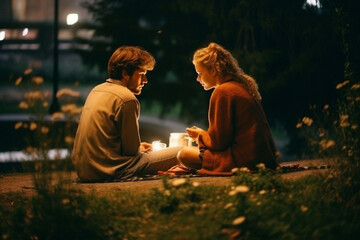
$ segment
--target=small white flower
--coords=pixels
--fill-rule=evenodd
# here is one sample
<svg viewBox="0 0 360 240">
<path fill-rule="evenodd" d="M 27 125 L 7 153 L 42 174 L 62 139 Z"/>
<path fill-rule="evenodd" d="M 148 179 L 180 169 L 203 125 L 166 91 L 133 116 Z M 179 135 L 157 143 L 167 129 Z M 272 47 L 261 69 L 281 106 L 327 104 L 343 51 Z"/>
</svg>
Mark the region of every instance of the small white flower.
<svg viewBox="0 0 360 240">
<path fill-rule="evenodd" d="M 232 207 L 233 205 L 233 203 L 229 203 L 225 205 L 224 208 L 224 209 L 228 209 Z"/>
<path fill-rule="evenodd" d="M 186 183 L 186 179 L 184 178 L 176 178 L 178 179 L 174 179 L 172 183 L 172 185 L 176 187 L 179 186 L 180 186 Z"/>
<path fill-rule="evenodd" d="M 233 220 L 232 224 L 236 226 L 237 225 L 238 225 L 242 224 L 245 220 L 246 218 L 243 216 L 241 216 Z"/>
<path fill-rule="evenodd" d="M 266 168 L 264 163 L 260 163 L 255 166 L 259 169 L 265 170 L 264 169 Z"/>
<path fill-rule="evenodd" d="M 259 190 L 259 195 L 264 195 L 266 192 L 266 190 L 261 190 L 260 192 Z"/>
<path fill-rule="evenodd" d="M 238 172 L 239 169 L 238 168 L 234 168 L 230 170 L 232 171 L 230 172 L 234 173 Z"/>
<path fill-rule="evenodd" d="M 250 171 L 247 167 L 243 167 L 239 169 L 241 170 L 239 171 L 244 172 L 250 172 Z"/>
<path fill-rule="evenodd" d="M 238 193 L 245 193 L 249 192 L 249 187 L 245 185 L 240 185 L 235 187 L 235 191 Z"/>
<path fill-rule="evenodd" d="M 201 184 L 198 182 L 194 182 L 191 184 L 195 187 L 197 187 Z"/>
<path fill-rule="evenodd" d="M 237 191 L 233 190 L 232 189 L 229 193 L 229 196 L 233 196 L 237 194 Z"/>
</svg>

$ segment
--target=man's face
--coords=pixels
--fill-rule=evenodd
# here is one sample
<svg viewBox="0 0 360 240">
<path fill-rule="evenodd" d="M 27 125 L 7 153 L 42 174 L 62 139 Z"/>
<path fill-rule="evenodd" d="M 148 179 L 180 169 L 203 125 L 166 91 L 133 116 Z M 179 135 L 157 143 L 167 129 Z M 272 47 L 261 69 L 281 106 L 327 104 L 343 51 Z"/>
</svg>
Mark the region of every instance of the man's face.
<svg viewBox="0 0 360 240">
<path fill-rule="evenodd" d="M 136 95 L 142 94 L 141 93 L 142 89 L 144 85 L 148 82 L 146 76 L 147 71 L 143 69 L 137 69 L 139 70 L 135 70 L 134 72 L 129 78 L 126 85 L 128 89 Z"/>
</svg>

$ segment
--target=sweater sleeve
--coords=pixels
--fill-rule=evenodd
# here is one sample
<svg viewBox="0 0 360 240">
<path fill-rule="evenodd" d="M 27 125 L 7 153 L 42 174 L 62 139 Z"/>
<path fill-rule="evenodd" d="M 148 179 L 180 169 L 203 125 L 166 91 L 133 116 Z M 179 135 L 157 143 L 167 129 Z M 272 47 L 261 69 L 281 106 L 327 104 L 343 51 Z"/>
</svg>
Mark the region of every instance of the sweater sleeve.
<svg viewBox="0 0 360 240">
<path fill-rule="evenodd" d="M 233 131 L 234 126 L 232 116 L 233 116 L 232 111 L 232 100 L 227 91 L 225 91 L 221 88 L 216 88 L 213 93 L 210 99 L 209 111 L 208 115 L 209 121 L 209 126 L 208 130 L 200 133 L 199 138 L 199 144 L 200 148 L 204 148 L 209 149 L 215 151 L 219 151 L 223 150 L 229 146 L 232 140 Z"/>
<path fill-rule="evenodd" d="M 117 120 L 116 125 L 120 135 L 121 147 L 121 155 L 132 156 L 138 154 L 141 140 L 140 139 L 138 119 L 139 119 L 140 110 L 138 101 L 133 100 L 127 102 L 123 104 L 118 113 L 116 117 Z"/>
</svg>

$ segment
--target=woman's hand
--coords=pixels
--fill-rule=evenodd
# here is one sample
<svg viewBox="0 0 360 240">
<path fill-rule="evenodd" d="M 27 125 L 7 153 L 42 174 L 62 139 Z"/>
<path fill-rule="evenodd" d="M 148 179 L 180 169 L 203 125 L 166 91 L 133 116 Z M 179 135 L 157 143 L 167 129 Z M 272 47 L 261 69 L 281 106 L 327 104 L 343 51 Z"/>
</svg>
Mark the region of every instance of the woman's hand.
<svg viewBox="0 0 360 240">
<path fill-rule="evenodd" d="M 152 150 L 152 144 L 150 143 L 145 142 L 141 142 L 139 149 L 140 152 L 143 153 L 151 152 Z"/>
<path fill-rule="evenodd" d="M 187 134 L 188 132 L 189 137 L 193 139 L 197 139 L 201 131 L 205 131 L 204 130 L 198 127 L 194 126 L 193 127 L 187 128 L 186 129 Z"/>
</svg>

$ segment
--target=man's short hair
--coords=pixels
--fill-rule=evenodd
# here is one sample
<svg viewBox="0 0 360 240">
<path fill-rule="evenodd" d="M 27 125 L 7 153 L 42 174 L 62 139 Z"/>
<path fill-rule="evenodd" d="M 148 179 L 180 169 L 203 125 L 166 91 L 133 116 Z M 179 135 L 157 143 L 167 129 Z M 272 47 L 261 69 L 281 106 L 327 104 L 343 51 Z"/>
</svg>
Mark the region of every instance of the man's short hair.
<svg viewBox="0 0 360 240">
<path fill-rule="evenodd" d="M 115 51 L 110 58 L 108 64 L 108 76 L 109 78 L 121 80 L 122 76 L 123 69 L 130 75 L 132 75 L 134 71 L 138 69 L 151 70 L 155 67 L 155 60 L 153 56 L 148 52 L 140 47 L 136 46 L 122 46 L 115 50 Z"/>
</svg>

